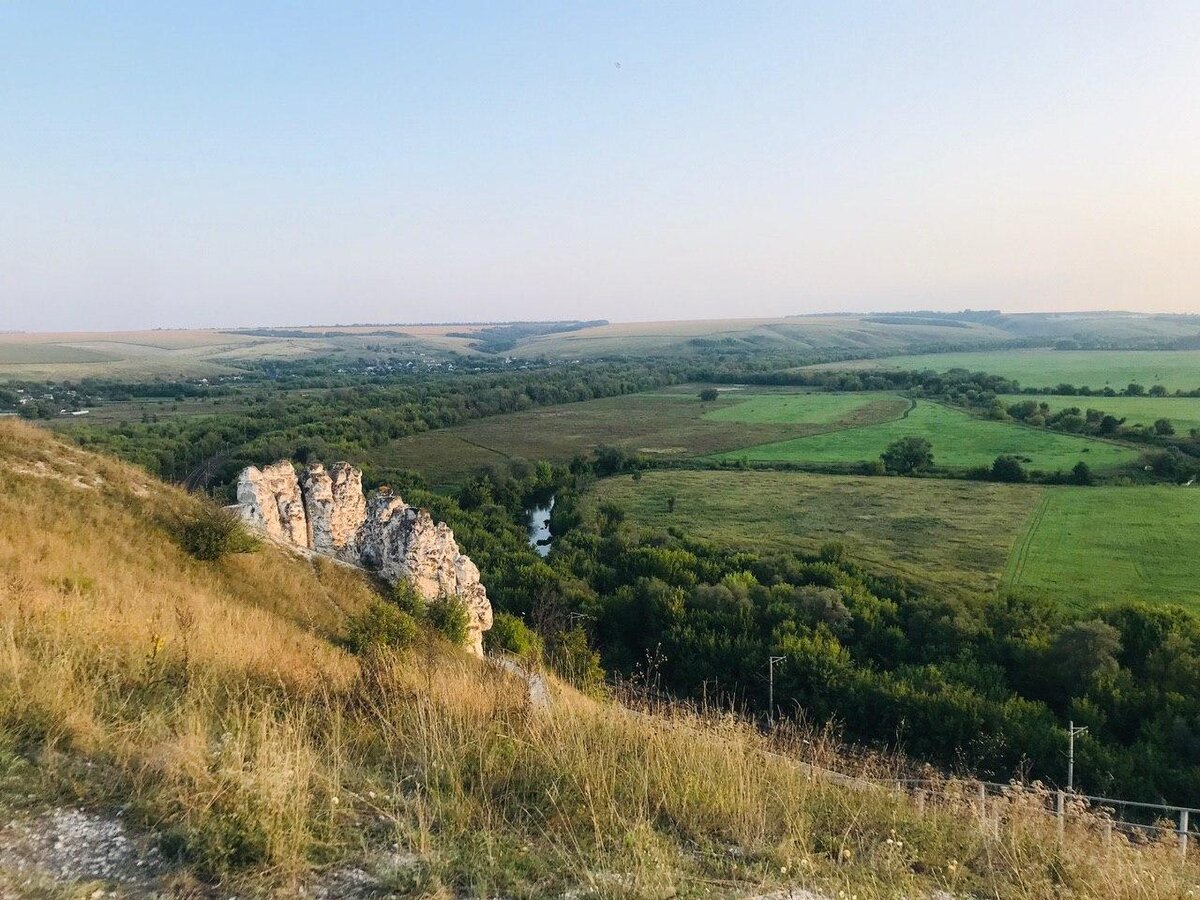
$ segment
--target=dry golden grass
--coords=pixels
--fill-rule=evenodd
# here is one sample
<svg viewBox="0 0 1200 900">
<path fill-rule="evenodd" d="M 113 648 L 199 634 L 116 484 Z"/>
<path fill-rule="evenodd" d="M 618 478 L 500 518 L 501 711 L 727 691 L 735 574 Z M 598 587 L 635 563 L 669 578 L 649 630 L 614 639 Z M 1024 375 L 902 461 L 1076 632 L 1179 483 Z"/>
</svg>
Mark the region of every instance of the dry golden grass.
<svg viewBox="0 0 1200 900">
<path fill-rule="evenodd" d="M 847 755 L 820 736 L 782 731 L 768 738 L 729 714 L 669 707 L 650 712 L 589 700 L 551 681 L 555 701 L 547 711 L 531 705 L 524 682 L 432 640 L 410 653 L 351 657 L 331 642 L 345 616 L 372 601 L 371 588 L 354 573 L 292 557 L 274 548 L 212 564 L 193 561 L 176 548 L 166 524 L 195 501 L 129 468 L 70 449 L 31 427 L 1 423 L 0 445 L 0 750 L 33 759 L 41 798 L 127 805 L 138 821 L 161 832 L 186 874 L 229 879 L 242 893 L 291 895 L 313 870 L 357 863 L 378 871 L 386 889 L 412 896 L 612 897 L 751 896 L 795 884 L 862 898 L 925 897 L 940 889 L 957 896 L 1179 899 L 1197 887 L 1197 864 L 1180 865 L 1173 847 L 1105 840 L 1101 821 L 1081 813 L 1070 818 L 1062 842 L 1038 798 L 1020 794 L 992 802 L 981 817 L 972 785 L 950 782 L 925 802 L 887 788 L 846 786 L 814 773 L 813 765 L 888 779 L 897 770 L 886 758 Z"/>
</svg>

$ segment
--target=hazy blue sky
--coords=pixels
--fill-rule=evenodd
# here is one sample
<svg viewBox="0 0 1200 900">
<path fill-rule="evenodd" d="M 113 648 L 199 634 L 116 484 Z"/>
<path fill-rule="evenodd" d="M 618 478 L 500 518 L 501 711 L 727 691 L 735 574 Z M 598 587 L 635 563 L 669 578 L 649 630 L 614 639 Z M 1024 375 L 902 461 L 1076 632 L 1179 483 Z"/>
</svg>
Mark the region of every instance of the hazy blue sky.
<svg viewBox="0 0 1200 900">
<path fill-rule="evenodd" d="M 0 330 L 581 317 L 621 320 L 905 308 L 1126 308 L 1200 312 L 1200 3 L 827 3 L 80 3 L 0 2 Z"/>
</svg>

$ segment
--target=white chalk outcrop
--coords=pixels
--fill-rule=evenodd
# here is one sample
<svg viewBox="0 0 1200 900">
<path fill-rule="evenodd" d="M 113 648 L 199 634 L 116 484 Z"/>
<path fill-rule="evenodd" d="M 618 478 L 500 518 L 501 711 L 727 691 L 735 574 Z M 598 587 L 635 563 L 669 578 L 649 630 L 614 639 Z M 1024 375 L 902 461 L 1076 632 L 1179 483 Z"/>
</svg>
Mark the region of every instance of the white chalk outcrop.
<svg viewBox="0 0 1200 900">
<path fill-rule="evenodd" d="M 298 478 L 291 462 L 283 460 L 263 468 L 249 467 L 240 474 L 237 487 L 238 511 L 245 523 L 276 540 L 373 570 L 390 583 L 408 580 L 427 602 L 442 596 L 458 596 L 469 612 L 469 644 L 475 653 L 482 656 L 482 634 L 492 626 L 492 609 L 475 564 L 460 551 L 450 528 L 444 523 L 434 523 L 427 510 L 414 508 L 385 488 L 368 501 L 361 490 L 362 471 L 341 461 L 327 470 L 320 464 L 310 464 Z"/>
</svg>

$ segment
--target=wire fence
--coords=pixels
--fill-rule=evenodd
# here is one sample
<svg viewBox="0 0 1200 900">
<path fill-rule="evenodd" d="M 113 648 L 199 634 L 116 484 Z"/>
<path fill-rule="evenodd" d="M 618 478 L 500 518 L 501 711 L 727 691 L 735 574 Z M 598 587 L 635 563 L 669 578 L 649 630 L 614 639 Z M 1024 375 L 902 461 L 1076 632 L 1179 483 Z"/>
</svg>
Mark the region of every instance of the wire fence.
<svg viewBox="0 0 1200 900">
<path fill-rule="evenodd" d="M 1039 782 L 1028 783 L 1015 781 L 1007 783 L 969 780 L 964 783 L 977 792 L 975 801 L 982 824 L 990 823 L 998 828 L 999 804 L 1019 794 L 1039 800 L 1046 814 L 1058 818 L 1060 837 L 1069 818 L 1101 823 L 1106 841 L 1116 833 L 1131 841 L 1151 842 L 1174 835 L 1181 859 L 1186 859 L 1193 840 L 1200 837 L 1200 809 L 1188 807 L 1085 794 L 1047 787 Z M 858 776 L 811 764 L 789 755 L 770 753 L 783 761 L 800 766 L 815 776 L 857 789 L 881 789 L 905 792 L 921 805 L 941 799 L 962 800 L 963 782 L 923 778 L 875 778 Z M 612 699 L 631 711 L 646 715 L 683 710 L 699 715 L 713 707 L 704 699 L 691 701 L 678 699 L 653 682 L 610 678 L 607 683 Z"/>
</svg>

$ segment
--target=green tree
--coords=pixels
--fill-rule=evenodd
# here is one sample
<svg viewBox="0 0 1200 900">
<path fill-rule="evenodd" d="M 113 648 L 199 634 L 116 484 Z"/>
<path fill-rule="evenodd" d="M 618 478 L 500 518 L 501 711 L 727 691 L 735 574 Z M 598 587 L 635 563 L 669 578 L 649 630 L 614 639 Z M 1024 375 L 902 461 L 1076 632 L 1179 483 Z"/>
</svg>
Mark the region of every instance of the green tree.
<svg viewBox="0 0 1200 900">
<path fill-rule="evenodd" d="M 717 389 L 713 387 L 707 387 L 700 391 L 699 396 L 700 400 L 707 402 L 715 401 L 719 397 L 719 393 Z"/>
<path fill-rule="evenodd" d="M 1023 483 L 1028 481 L 1028 474 L 1018 459 L 1010 455 L 1001 455 L 994 460 L 990 472 L 990 480 L 1009 483 Z"/>
<path fill-rule="evenodd" d="M 1154 424 L 1154 430 L 1157 435 L 1164 436 L 1171 436 L 1175 434 L 1175 429 L 1170 419 L 1166 418 L 1158 418 Z"/>
<path fill-rule="evenodd" d="M 1064 681 L 1075 694 L 1082 693 L 1099 675 L 1115 673 L 1118 669 L 1118 657 L 1121 651 L 1121 636 L 1117 629 L 1100 619 L 1092 619 L 1070 623 L 1060 632 L 1052 644 L 1052 656 Z"/>
<path fill-rule="evenodd" d="M 906 475 L 929 469 L 933 464 L 934 459 L 931 443 L 925 438 L 917 436 L 907 436 L 890 443 L 880 457 L 887 470 L 894 473 Z"/>
<path fill-rule="evenodd" d="M 1085 486 L 1094 484 L 1094 478 L 1089 466 L 1084 462 L 1080 460 L 1073 468 L 1070 477 L 1071 483 L 1076 485 Z"/>
</svg>

